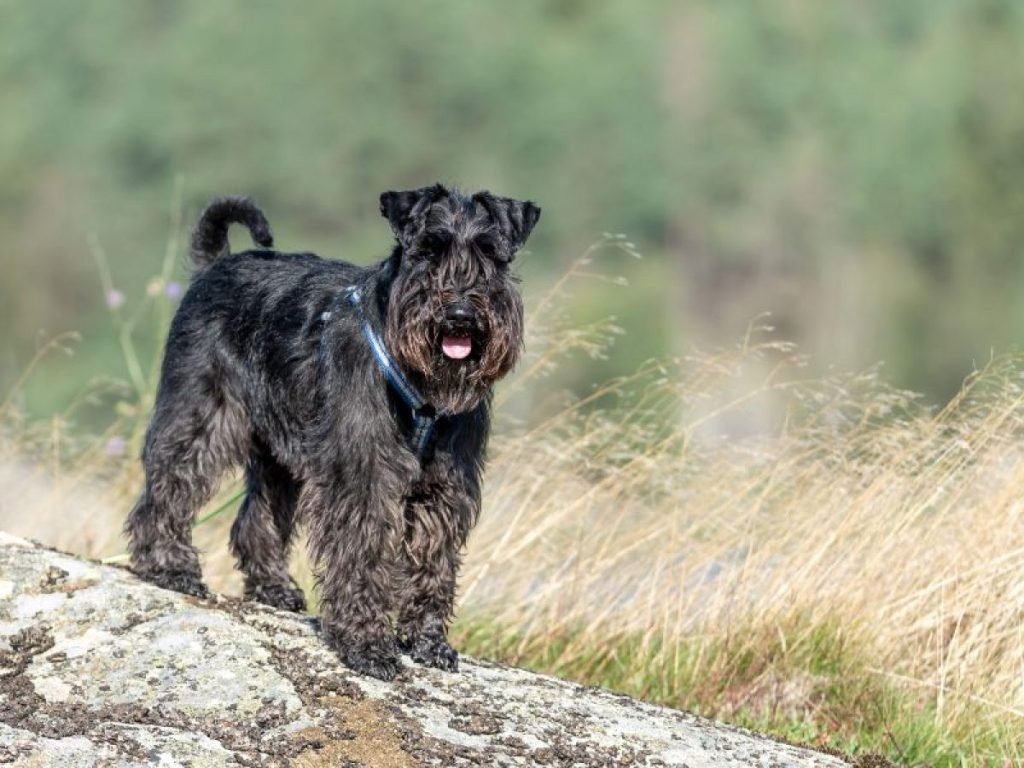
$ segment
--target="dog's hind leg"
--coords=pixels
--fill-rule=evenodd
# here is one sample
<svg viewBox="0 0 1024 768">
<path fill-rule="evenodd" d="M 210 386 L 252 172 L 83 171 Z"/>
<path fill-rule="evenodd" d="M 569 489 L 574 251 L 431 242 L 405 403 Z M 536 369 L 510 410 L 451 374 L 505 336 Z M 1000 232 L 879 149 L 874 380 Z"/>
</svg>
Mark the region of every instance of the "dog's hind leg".
<svg viewBox="0 0 1024 768">
<path fill-rule="evenodd" d="M 289 472 L 275 461 L 264 446 L 254 442 L 246 468 L 246 497 L 231 530 L 231 548 L 245 577 L 244 593 L 247 598 L 286 610 L 301 612 L 306 606 L 303 592 L 288 573 L 288 551 L 294 528 L 298 486 Z"/>
<path fill-rule="evenodd" d="M 191 528 L 195 514 L 213 495 L 223 472 L 243 455 L 248 443 L 247 422 L 238 404 L 223 396 L 191 391 L 188 397 L 164 389 L 158 398 L 153 421 L 147 433 L 142 457 L 146 479 L 145 488 L 125 524 L 134 570 L 144 579 L 162 587 L 197 596 L 208 595 L 202 577 L 198 553 L 192 543 Z"/>
</svg>

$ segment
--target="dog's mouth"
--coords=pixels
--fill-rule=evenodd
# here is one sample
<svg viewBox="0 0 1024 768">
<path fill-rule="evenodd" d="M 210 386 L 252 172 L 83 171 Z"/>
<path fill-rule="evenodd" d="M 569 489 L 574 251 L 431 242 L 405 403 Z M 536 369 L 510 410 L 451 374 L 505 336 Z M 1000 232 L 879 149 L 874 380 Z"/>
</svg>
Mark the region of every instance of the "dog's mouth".
<svg viewBox="0 0 1024 768">
<path fill-rule="evenodd" d="M 439 336 L 440 353 L 447 360 L 464 363 L 479 358 L 485 348 L 487 339 L 486 331 L 476 319 L 468 320 L 448 320 L 441 324 Z"/>
<path fill-rule="evenodd" d="M 442 336 L 441 348 L 444 355 L 448 358 L 454 360 L 463 360 L 467 358 L 472 354 L 474 348 L 473 337 L 467 333 L 457 331 L 453 331 Z"/>
</svg>

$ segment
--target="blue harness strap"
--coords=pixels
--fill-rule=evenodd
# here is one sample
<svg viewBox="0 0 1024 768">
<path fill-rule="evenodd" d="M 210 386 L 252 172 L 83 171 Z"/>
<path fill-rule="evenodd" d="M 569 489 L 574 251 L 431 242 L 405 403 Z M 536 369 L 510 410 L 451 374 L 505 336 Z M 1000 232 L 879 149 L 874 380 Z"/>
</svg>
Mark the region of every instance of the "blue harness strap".
<svg viewBox="0 0 1024 768">
<path fill-rule="evenodd" d="M 414 386 L 407 380 L 387 350 L 385 345 L 368 321 L 361 302 L 361 293 L 358 287 L 352 286 L 346 290 L 350 302 L 357 311 L 363 331 L 375 360 L 387 380 L 410 410 L 413 418 L 413 428 L 409 443 L 417 455 L 422 459 L 438 419 L 446 414 L 437 410 L 421 396 Z"/>
</svg>

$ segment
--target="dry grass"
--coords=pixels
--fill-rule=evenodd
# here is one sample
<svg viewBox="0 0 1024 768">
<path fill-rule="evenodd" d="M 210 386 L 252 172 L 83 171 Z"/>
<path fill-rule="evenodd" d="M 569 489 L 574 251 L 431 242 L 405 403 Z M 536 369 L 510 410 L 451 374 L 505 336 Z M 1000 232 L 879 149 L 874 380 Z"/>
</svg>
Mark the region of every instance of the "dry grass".
<svg viewBox="0 0 1024 768">
<path fill-rule="evenodd" d="M 1024 752 L 1024 645 L 1022 633 L 1024 542 L 1024 358 L 998 357 L 967 380 L 961 393 L 942 410 L 924 408 L 911 394 L 886 387 L 876 371 L 804 380 L 802 361 L 789 345 L 760 341 L 757 329 L 735 349 L 649 365 L 566 404 L 543 419 L 518 424 L 513 418 L 545 372 L 573 353 L 599 354 L 616 331 L 610 322 L 574 329 L 556 314 L 559 294 L 588 276 L 589 252 L 547 296 L 532 302 L 530 357 L 501 395 L 483 518 L 472 537 L 463 574 L 458 638 L 470 648 L 806 740 L 857 751 L 878 749 L 901 761 L 956 765 L 1019 759 Z M 93 387 L 88 398 L 116 393 L 118 417 L 100 436 L 76 433 L 73 410 L 42 424 L 26 422 L 10 401 L 3 406 L 0 451 L 6 492 L 0 506 L 0 526 L 94 557 L 120 553 L 119 526 L 140 483 L 135 457 L 152 397 L 152 371 L 140 384 Z M 238 590 L 225 545 L 230 515 L 217 515 L 197 528 L 210 580 L 220 589 Z M 238 484 L 228 484 L 210 510 L 228 509 Z M 601 246 L 632 250 L 624 240 L 609 237 Z M 151 308 L 165 322 L 161 298 L 151 298 Z M 310 580 L 301 554 L 296 567 Z"/>
<path fill-rule="evenodd" d="M 640 404 L 561 414 L 536 430 L 498 440 L 487 515 L 474 536 L 463 589 L 464 608 L 518 632 L 517 644 L 501 646 L 510 658 L 541 659 L 548 668 L 574 670 L 579 662 L 617 666 L 603 678 L 642 694 L 754 724 L 815 721 L 807 737 L 832 734 L 848 745 L 863 725 L 841 719 L 862 716 L 828 700 L 838 672 L 860 674 L 867 690 L 840 694 L 881 698 L 894 688 L 907 692 L 901 705 L 918 708 L 934 729 L 927 750 L 916 749 L 883 731 L 874 744 L 894 754 L 929 753 L 947 738 L 961 743 L 964 756 L 979 757 L 969 740 L 980 739 L 992 753 L 1017 755 L 1024 732 L 1022 613 L 1024 606 L 1024 484 L 1022 360 L 997 359 L 967 382 L 960 396 L 939 413 L 928 412 L 906 394 L 886 388 L 873 373 L 802 382 L 782 376 L 787 350 L 747 344 L 733 353 L 695 358 L 667 370 L 659 366 L 621 383 L 606 395 Z M 771 438 L 713 439 L 706 434 L 710 415 L 745 409 L 762 396 L 782 404 L 781 426 Z M 772 372 L 723 405 L 719 398 L 750 368 Z M 880 727 L 894 714 L 872 712 Z M 559 641 L 556 654 L 544 653 L 552 638 Z"/>
</svg>

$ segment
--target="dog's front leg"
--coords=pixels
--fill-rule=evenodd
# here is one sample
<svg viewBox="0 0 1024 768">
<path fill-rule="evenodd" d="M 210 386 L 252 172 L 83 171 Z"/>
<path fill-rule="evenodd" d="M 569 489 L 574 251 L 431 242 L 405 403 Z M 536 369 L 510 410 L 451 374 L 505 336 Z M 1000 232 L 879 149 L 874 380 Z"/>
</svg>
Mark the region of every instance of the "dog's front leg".
<svg viewBox="0 0 1024 768">
<path fill-rule="evenodd" d="M 479 512 L 479 496 L 477 483 L 462 476 L 446 457 L 441 457 L 428 470 L 423 481 L 416 487 L 406 507 L 402 554 L 403 576 L 399 599 L 398 636 L 401 646 L 416 662 L 451 671 L 458 669 L 458 654 L 447 642 L 447 630 L 453 614 L 457 575 L 467 535 Z"/>
<path fill-rule="evenodd" d="M 311 551 L 317 567 L 321 593 L 321 612 L 323 629 L 328 642 L 335 647 L 344 663 L 358 672 L 384 680 L 392 680 L 401 669 L 398 649 L 389 615 L 393 604 L 395 563 L 401 538 L 402 497 L 395 478 L 363 477 L 358 480 L 350 473 L 339 473 L 328 482 L 308 481 L 303 490 L 303 515 L 308 524 Z"/>
</svg>

